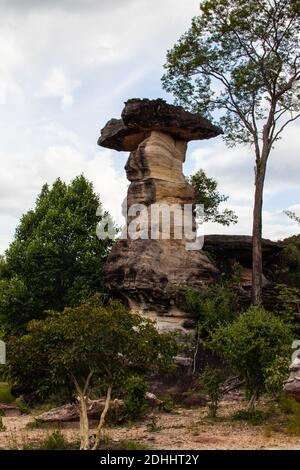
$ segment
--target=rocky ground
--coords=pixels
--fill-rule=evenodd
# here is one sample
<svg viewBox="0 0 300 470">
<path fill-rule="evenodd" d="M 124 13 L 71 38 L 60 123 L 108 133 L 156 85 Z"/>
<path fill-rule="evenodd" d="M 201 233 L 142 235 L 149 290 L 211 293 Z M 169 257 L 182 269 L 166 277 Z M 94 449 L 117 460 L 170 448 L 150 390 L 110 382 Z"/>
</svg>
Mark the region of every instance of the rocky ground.
<svg viewBox="0 0 300 470">
<path fill-rule="evenodd" d="M 206 407 L 192 409 L 176 408 L 170 413 L 157 412 L 149 417 L 143 422 L 130 426 L 111 427 L 107 429 L 107 442 L 117 443 L 124 440 L 137 442 L 146 448 L 155 449 L 194 450 L 215 449 L 295 449 L 300 450 L 300 436 L 292 436 L 281 426 L 276 426 L 276 420 L 271 423 L 267 421 L 263 424 L 257 426 L 241 421 L 232 420 L 232 414 L 242 408 L 243 404 L 227 400 L 221 403 L 219 418 L 215 420 L 208 419 Z M 21 448 L 25 445 L 38 443 L 45 439 L 55 428 L 40 429 L 36 428 L 29 429 L 28 424 L 34 420 L 34 414 L 3 418 L 3 424 L 7 427 L 5 431 L 0 432 L 0 449 Z M 78 440 L 78 423 L 69 423 L 67 427 L 60 430 L 69 441 Z M 153 415 L 155 423 L 154 429 L 148 424 L 153 422 Z"/>
</svg>

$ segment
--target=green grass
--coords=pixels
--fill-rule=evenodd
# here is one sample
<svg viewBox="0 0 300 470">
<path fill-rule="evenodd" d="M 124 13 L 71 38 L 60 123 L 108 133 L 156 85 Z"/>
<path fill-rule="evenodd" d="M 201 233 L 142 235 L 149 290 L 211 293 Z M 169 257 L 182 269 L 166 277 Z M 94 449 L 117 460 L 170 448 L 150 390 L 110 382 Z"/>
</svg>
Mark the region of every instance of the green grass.
<svg viewBox="0 0 300 470">
<path fill-rule="evenodd" d="M 147 445 L 133 440 L 122 440 L 118 442 L 113 442 L 111 441 L 107 443 L 103 443 L 103 447 L 100 445 L 99 449 L 108 450 L 128 450 L 126 451 L 135 450 L 148 450 L 149 448 Z"/>
<path fill-rule="evenodd" d="M 283 412 L 286 417 L 287 423 L 287 429 L 289 433 L 293 435 L 300 436 L 300 404 L 296 402 L 297 401 L 292 398 L 283 398 L 280 403 L 280 407 L 282 412 Z"/>
<path fill-rule="evenodd" d="M 11 387 L 8 383 L 2 382 L 0 382 L 0 402 L 7 404 L 9 404 L 15 401 L 15 399 L 11 393 Z"/>
<path fill-rule="evenodd" d="M 246 410 L 239 410 L 232 416 L 232 420 L 237 421 L 246 421 L 251 424 L 255 426 L 260 425 L 266 422 L 271 416 L 271 414 L 269 410 L 257 410 L 252 413 L 250 413 Z"/>
<path fill-rule="evenodd" d="M 74 450 L 79 449 L 79 442 L 68 442 L 60 431 L 54 431 L 53 433 L 49 434 L 45 440 L 39 443 L 35 444 L 24 444 L 21 450 Z"/>
</svg>

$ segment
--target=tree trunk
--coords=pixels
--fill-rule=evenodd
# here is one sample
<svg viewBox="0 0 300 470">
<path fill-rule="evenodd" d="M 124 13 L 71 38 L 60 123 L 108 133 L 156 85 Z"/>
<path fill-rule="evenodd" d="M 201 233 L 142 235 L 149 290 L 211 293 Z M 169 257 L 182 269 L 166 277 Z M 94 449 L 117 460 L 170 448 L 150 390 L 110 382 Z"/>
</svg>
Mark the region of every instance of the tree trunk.
<svg viewBox="0 0 300 470">
<path fill-rule="evenodd" d="M 89 444 L 89 424 L 87 411 L 88 395 L 88 390 L 90 385 L 90 381 L 93 375 L 93 370 L 91 370 L 88 375 L 85 382 L 83 390 L 76 379 L 73 375 L 73 380 L 76 390 L 78 394 L 78 398 L 80 407 L 80 450 L 88 450 L 90 445 Z"/>
<path fill-rule="evenodd" d="M 255 393 L 253 393 L 249 401 L 248 406 L 248 412 L 250 415 L 254 413 L 255 409 L 256 400 L 257 398 L 257 394 Z"/>
<path fill-rule="evenodd" d="M 81 393 L 79 394 L 80 414 L 80 450 L 88 450 L 89 448 L 89 424 L 87 412 L 87 397 Z"/>
<path fill-rule="evenodd" d="M 262 158 L 256 167 L 257 175 L 256 173 L 255 191 L 254 202 L 253 219 L 252 242 L 252 305 L 260 305 L 262 302 L 262 278 L 263 274 L 262 267 L 262 218 L 263 194 L 266 166 L 266 162 Z"/>
<path fill-rule="evenodd" d="M 109 385 L 108 387 L 105 404 L 104 408 L 101 414 L 99 424 L 97 428 L 96 435 L 95 443 L 92 450 L 96 450 L 99 446 L 99 445 L 101 438 L 102 431 L 105 423 L 105 419 L 109 408 L 111 398 L 112 386 L 113 385 Z"/>
</svg>

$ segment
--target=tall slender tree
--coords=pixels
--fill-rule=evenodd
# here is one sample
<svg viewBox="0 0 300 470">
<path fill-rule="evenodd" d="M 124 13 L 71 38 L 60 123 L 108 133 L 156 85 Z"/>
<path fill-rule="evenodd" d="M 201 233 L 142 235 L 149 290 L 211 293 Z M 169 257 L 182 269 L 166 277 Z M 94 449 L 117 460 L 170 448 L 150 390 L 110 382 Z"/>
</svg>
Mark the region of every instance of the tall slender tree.
<svg viewBox="0 0 300 470">
<path fill-rule="evenodd" d="M 164 88 L 175 95 L 177 102 L 193 110 L 214 118 L 223 129 L 226 143 L 231 146 L 238 144 L 250 144 L 255 160 L 255 187 L 253 217 L 253 266 L 252 299 L 254 304 L 260 304 L 262 299 L 262 251 L 261 247 L 263 192 L 268 159 L 276 142 L 282 135 L 285 128 L 300 116 L 299 86 L 300 70 L 299 25 L 300 0 L 203 0 L 200 7 L 201 11 L 199 16 L 193 18 L 191 27 L 179 40 L 177 44 L 167 53 L 166 72 L 162 79 Z"/>
</svg>

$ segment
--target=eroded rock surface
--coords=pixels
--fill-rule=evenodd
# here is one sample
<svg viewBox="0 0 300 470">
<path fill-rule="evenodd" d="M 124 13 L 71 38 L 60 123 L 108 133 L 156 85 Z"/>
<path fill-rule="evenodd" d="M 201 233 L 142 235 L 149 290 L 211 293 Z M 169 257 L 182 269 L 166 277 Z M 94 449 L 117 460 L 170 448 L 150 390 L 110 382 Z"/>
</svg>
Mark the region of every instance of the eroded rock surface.
<svg viewBox="0 0 300 470">
<path fill-rule="evenodd" d="M 187 242 L 188 234 L 182 230 L 182 224 L 184 204 L 192 204 L 194 200 L 194 190 L 187 182 L 183 174 L 183 163 L 185 159 L 188 140 L 205 139 L 218 135 L 221 131 L 201 116 L 187 112 L 180 107 L 172 106 L 161 100 L 140 100 L 134 99 L 127 102 L 122 113 L 122 120 L 110 120 L 102 131 L 98 144 L 118 150 L 131 150 L 125 169 L 130 182 L 125 209 L 128 230 L 141 220 L 140 213 L 130 212 L 130 208 L 135 204 L 143 204 L 144 208 L 143 216 L 146 221 L 141 230 L 140 239 L 134 239 L 130 236 L 117 242 L 113 247 L 105 267 L 105 277 L 107 285 L 110 290 L 126 297 L 129 301 L 133 300 L 146 309 L 154 305 L 162 312 L 168 312 L 177 301 L 178 288 L 185 285 L 200 289 L 217 278 L 218 270 L 201 249 L 187 251 Z M 155 204 L 159 204 L 163 207 L 172 208 L 172 214 L 165 226 L 160 223 L 163 217 L 155 216 L 152 209 Z M 192 218 L 191 230 L 196 226 Z"/>
<path fill-rule="evenodd" d="M 117 150 L 132 151 L 136 149 L 141 142 L 150 135 L 151 131 L 155 130 L 163 132 L 185 141 L 206 139 L 217 136 L 222 133 L 221 129 L 213 125 L 210 121 L 198 114 L 188 112 L 179 106 L 170 105 L 161 99 L 152 100 L 146 99 L 131 99 L 126 102 L 122 114 L 122 119 L 111 119 L 101 131 L 101 135 L 98 141 L 99 145 Z"/>
<path fill-rule="evenodd" d="M 286 394 L 292 397 L 297 401 L 300 403 L 300 354 L 298 354 L 298 355 L 293 362 L 290 367 L 290 374 L 289 379 L 285 382 L 284 386 L 284 390 Z"/>
</svg>

